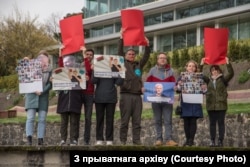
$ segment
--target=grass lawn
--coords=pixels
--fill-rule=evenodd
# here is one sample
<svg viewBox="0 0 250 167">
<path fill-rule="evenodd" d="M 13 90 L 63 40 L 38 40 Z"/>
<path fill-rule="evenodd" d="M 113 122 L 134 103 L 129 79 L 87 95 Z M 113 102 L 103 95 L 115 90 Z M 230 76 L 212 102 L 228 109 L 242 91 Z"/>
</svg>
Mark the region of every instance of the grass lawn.
<svg viewBox="0 0 250 167">
<path fill-rule="evenodd" d="M 233 103 L 228 105 L 228 109 L 227 114 L 235 114 L 246 113 L 250 113 L 250 103 Z M 26 116 L 17 116 L 19 117 L 4 119 L 0 119 L 0 124 L 7 123 L 25 123 L 26 119 Z M 145 109 L 147 110 L 143 110 L 142 115 L 142 119 L 151 119 L 153 116 L 152 110 L 150 109 Z M 47 122 L 60 122 L 60 115 L 48 115 L 47 118 Z M 117 111 L 115 113 L 115 120 L 121 119 L 120 118 L 120 113 L 121 112 Z M 204 116 L 207 116 L 207 111 L 206 113 L 205 105 L 203 105 L 203 108 Z M 92 116 L 92 119 L 95 121 L 96 118 L 95 111 Z M 81 121 L 85 120 L 84 119 L 84 114 L 82 114 L 81 117 Z M 178 116 L 177 116 L 173 114 L 173 117 L 180 117 Z"/>
</svg>

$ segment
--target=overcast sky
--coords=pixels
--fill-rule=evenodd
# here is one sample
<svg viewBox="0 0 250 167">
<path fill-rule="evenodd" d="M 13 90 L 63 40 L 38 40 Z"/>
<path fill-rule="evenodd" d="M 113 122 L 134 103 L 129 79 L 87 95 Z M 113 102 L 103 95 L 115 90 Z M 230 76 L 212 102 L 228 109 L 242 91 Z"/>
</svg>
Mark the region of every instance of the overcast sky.
<svg viewBox="0 0 250 167">
<path fill-rule="evenodd" d="M 38 15 L 38 21 L 42 23 L 43 22 L 50 17 L 51 14 L 53 13 L 57 14 L 63 18 L 67 13 L 76 13 L 81 12 L 82 7 L 85 6 L 85 0 L 0 0 L 0 17 L 6 16 L 5 17 L 14 15 L 13 14 L 14 6 L 17 6 L 18 9 L 21 13 L 26 15 L 28 12 L 32 19 L 33 18 Z"/>
</svg>

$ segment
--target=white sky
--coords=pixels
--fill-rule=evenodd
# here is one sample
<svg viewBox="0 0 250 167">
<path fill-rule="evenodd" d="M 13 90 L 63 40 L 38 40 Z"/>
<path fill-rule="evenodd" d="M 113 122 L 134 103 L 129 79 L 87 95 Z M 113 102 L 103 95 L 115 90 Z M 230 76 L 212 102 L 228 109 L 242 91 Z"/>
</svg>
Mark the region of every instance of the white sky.
<svg viewBox="0 0 250 167">
<path fill-rule="evenodd" d="M 53 13 L 58 15 L 62 18 L 68 13 L 76 13 L 81 12 L 81 10 L 85 5 L 85 0 L 0 0 L 0 20 L 4 15 L 4 17 L 13 16 L 15 7 L 13 6 L 17 6 L 18 10 L 23 14 L 26 15 L 28 12 L 31 18 L 33 18 L 38 15 L 38 21 L 42 23 L 46 20 L 49 19 L 51 14 Z"/>
</svg>

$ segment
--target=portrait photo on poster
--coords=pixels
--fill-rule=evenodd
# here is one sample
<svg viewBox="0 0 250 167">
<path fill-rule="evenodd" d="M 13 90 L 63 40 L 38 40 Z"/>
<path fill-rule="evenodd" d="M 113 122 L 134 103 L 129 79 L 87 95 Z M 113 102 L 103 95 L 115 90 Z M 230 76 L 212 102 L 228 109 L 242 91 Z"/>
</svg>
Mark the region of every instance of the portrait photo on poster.
<svg viewBox="0 0 250 167">
<path fill-rule="evenodd" d="M 144 95 L 144 99 L 143 97 L 144 102 L 150 102 L 167 103 L 174 103 L 174 87 L 175 83 L 173 82 L 145 82 L 144 85 L 144 90 L 145 88 Z"/>
</svg>

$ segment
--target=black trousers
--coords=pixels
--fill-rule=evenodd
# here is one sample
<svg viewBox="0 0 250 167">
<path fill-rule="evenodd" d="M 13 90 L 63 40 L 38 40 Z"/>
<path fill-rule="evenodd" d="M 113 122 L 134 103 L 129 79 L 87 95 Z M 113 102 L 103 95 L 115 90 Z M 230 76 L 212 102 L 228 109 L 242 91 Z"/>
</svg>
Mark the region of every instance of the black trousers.
<svg viewBox="0 0 250 167">
<path fill-rule="evenodd" d="M 106 141 L 113 141 L 113 137 L 114 121 L 114 115 L 115 111 L 116 103 L 95 103 L 96 111 L 96 140 L 99 140 L 104 141 L 104 137 L 103 133 L 104 129 L 104 118 L 106 118 L 105 120 L 106 124 L 105 137 Z"/>
<path fill-rule="evenodd" d="M 188 141 L 192 141 L 193 143 L 196 132 L 197 128 L 197 117 L 185 117 L 183 118 L 184 122 L 184 130 L 187 142 Z"/>
<path fill-rule="evenodd" d="M 211 140 L 215 140 L 216 136 L 216 126 L 218 123 L 219 134 L 219 138 L 217 138 L 221 141 L 225 140 L 224 139 L 225 129 L 225 120 L 226 110 L 219 110 L 213 111 L 215 110 L 209 110 L 208 113 L 210 124 L 209 123 L 210 127 L 210 136 Z"/>
<path fill-rule="evenodd" d="M 67 137 L 68 123 L 70 120 L 70 141 L 76 140 L 77 141 L 79 137 L 79 126 L 80 118 L 81 114 L 76 113 L 72 112 L 64 112 L 66 113 L 61 113 L 61 126 L 60 131 L 61 135 L 61 139 L 66 141 Z"/>
</svg>

